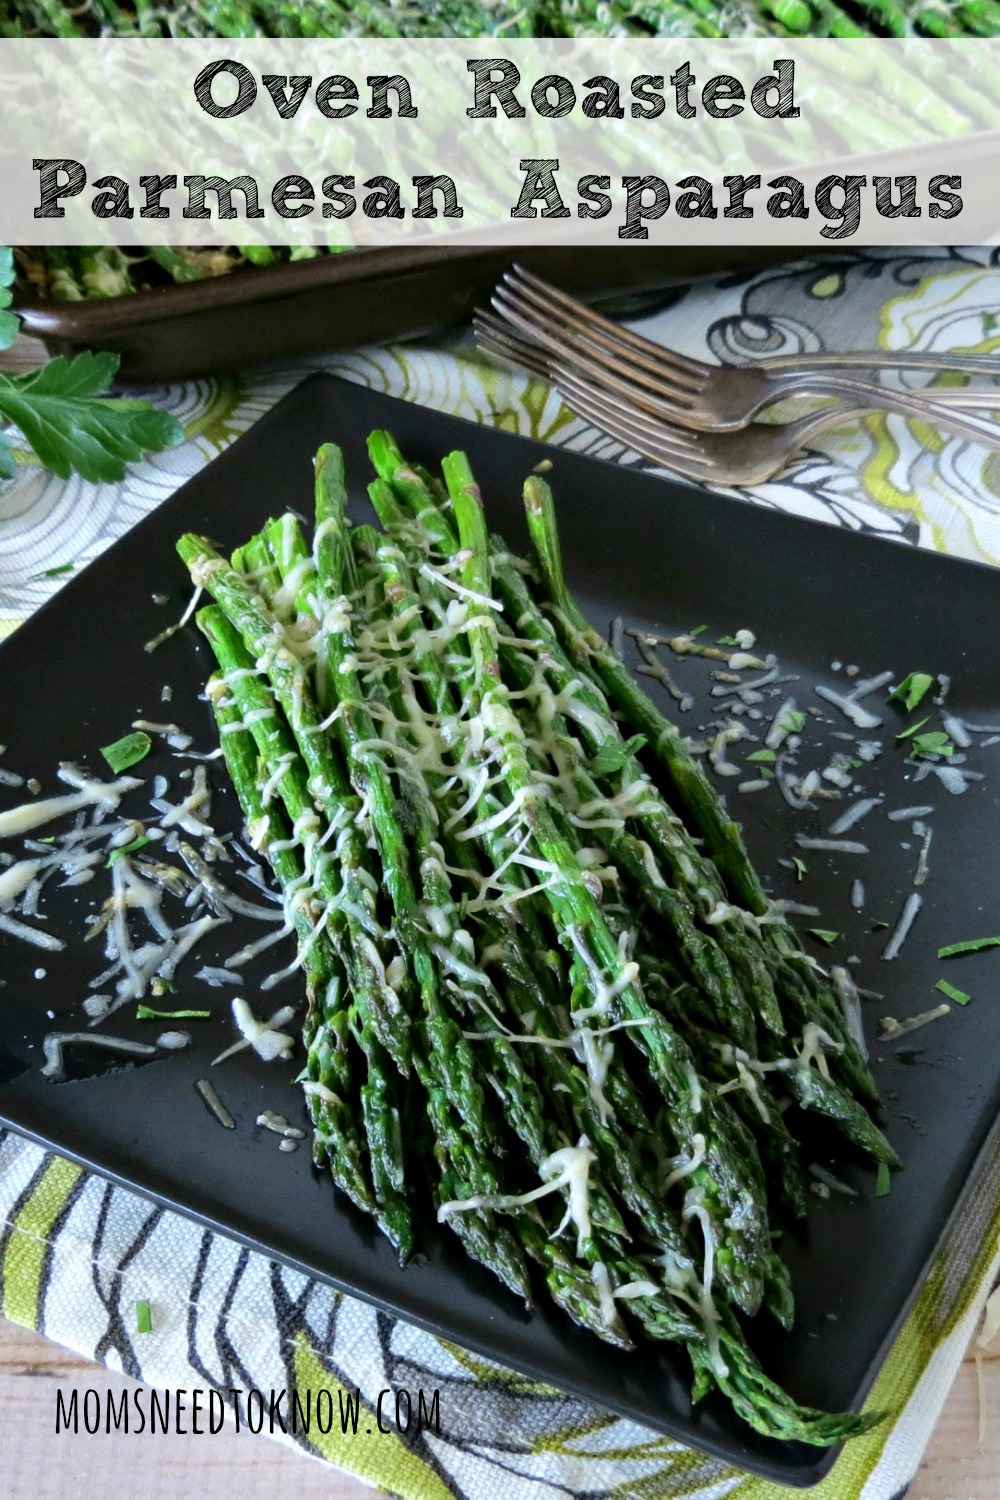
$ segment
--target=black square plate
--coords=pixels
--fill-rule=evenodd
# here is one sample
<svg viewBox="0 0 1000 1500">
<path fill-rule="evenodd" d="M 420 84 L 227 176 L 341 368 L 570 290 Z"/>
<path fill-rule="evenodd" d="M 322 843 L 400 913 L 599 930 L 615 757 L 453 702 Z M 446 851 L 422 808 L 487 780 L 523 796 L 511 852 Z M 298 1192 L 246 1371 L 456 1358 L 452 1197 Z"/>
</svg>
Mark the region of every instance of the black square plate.
<svg viewBox="0 0 1000 1500">
<path fill-rule="evenodd" d="M 542 458 L 551 459 L 570 581 L 594 622 L 688 629 L 706 622 L 716 636 L 747 625 L 799 680 L 793 690 L 804 707 L 817 681 L 846 684 L 829 670 L 833 656 L 864 669 L 952 673 L 951 708 L 973 721 L 1000 721 L 1000 680 L 992 647 L 1000 588 L 992 571 L 725 499 L 442 415 L 321 375 L 303 383 L 246 435 L 71 583 L 0 650 L 0 739 L 9 746 L 3 765 L 50 783 L 57 762 L 68 758 L 104 770 L 98 748 L 121 735 L 135 717 L 176 718 L 207 750 L 214 734 L 201 694 L 209 654 L 192 628 L 149 655 L 142 648 L 188 596 L 174 541 L 185 530 L 205 532 L 231 548 L 282 508 L 311 506 L 311 456 L 323 440 L 343 444 L 360 517 L 370 471 L 363 443 L 372 428 L 390 427 L 409 456 L 431 463 L 457 445 L 470 452 L 492 519 L 514 545 L 523 543 L 519 496 L 522 479 Z M 81 1023 L 80 1004 L 102 959 L 80 940 L 51 955 L 0 937 L 0 1119 L 99 1172 L 279 1259 L 480 1352 L 785 1484 L 809 1485 L 829 1468 L 833 1454 L 757 1438 L 714 1398 L 691 1412 L 685 1358 L 667 1349 L 618 1355 L 541 1306 L 529 1316 L 446 1236 L 429 1233 L 426 1260 L 401 1272 L 389 1247 L 312 1169 L 307 1150 L 283 1156 L 253 1123 L 263 1107 L 305 1118 L 293 1071 L 242 1052 L 212 1075 L 238 1126 L 223 1133 L 192 1090 L 232 1034 L 227 995 L 180 976 L 176 1005 L 216 1005 L 219 1019 L 193 1027 L 196 1046 L 151 1064 L 56 1085 L 40 1076 L 41 1040 L 48 1029 Z M 801 1311 L 792 1336 L 762 1328 L 753 1335 L 767 1366 L 800 1400 L 833 1409 L 860 1403 L 925 1272 L 994 1121 L 1000 1089 L 1000 1020 L 992 978 L 999 955 L 983 952 L 941 971 L 938 945 L 997 931 L 995 856 L 1000 830 L 995 776 L 953 797 L 933 777 L 913 789 L 893 740 L 898 716 L 889 708 L 882 732 L 887 750 L 865 779 L 891 805 L 936 804 L 926 905 L 898 962 L 880 962 L 885 933 L 868 931 L 872 918 L 894 923 L 912 881 L 919 839 L 878 813 L 862 826 L 872 859 L 812 854 L 803 886 L 775 862 L 795 851 L 794 834 L 823 832 L 834 811 L 803 821 L 772 791 L 737 798 L 751 850 L 776 892 L 820 905 L 825 926 L 846 933 L 836 952 L 861 955 L 860 984 L 887 993 L 886 1003 L 867 1007 L 870 1036 L 879 1013 L 907 1016 L 932 1006 L 942 971 L 974 995 L 974 1002 L 912 1037 L 912 1048 L 875 1047 L 889 1130 L 905 1166 L 885 1199 L 872 1198 L 873 1173 L 849 1163 L 841 1170 L 861 1196 L 817 1202 L 806 1230 L 785 1237 Z M 49 897 L 55 931 L 81 932 L 89 887 Z M 700 694 L 691 727 L 709 715 L 707 664 L 688 660 L 675 668 Z M 155 752 L 139 769 L 148 778 L 162 771 L 177 789 L 177 760 Z M 239 825 L 235 799 L 220 789 L 214 816 L 218 827 Z M 863 875 L 868 895 L 864 917 L 851 913 L 847 894 L 854 874 Z M 826 710 L 809 730 L 811 745 L 846 725 Z M 111 1029 L 149 1037 L 122 1012 Z M 232 952 L 242 937 L 229 927 L 217 956 Z M 160 705 L 163 683 L 174 689 L 169 710 Z M 24 795 L 3 789 L 4 806 Z M 988 772 L 993 750 L 976 760 Z"/>
</svg>

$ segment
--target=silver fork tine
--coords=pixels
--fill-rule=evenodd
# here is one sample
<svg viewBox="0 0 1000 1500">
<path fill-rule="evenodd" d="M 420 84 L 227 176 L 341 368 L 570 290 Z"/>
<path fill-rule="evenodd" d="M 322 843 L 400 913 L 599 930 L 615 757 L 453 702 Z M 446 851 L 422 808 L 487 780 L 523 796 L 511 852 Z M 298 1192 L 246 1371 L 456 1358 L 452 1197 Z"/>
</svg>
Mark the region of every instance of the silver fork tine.
<svg viewBox="0 0 1000 1500">
<path fill-rule="evenodd" d="M 601 430 L 612 434 L 638 452 L 655 455 L 658 461 L 668 462 L 672 465 L 681 464 L 688 468 L 708 468 L 710 461 L 708 455 L 675 442 L 653 423 L 645 424 L 632 422 L 623 416 L 611 412 L 579 391 L 564 390 L 558 387 L 561 396 L 571 408 Z"/>
<path fill-rule="evenodd" d="M 547 355 L 535 346 L 525 342 L 514 335 L 496 320 L 489 319 L 488 315 L 475 314 L 474 326 L 477 343 L 485 352 L 493 354 L 516 367 L 525 369 L 547 380 L 551 381 L 551 366 Z"/>
<path fill-rule="evenodd" d="M 518 367 L 524 367 L 548 380 L 571 406 L 570 395 L 585 400 L 593 411 L 602 414 L 610 408 L 634 434 L 649 434 L 654 431 L 663 450 L 700 458 L 697 435 L 686 429 L 650 421 L 623 402 L 585 380 L 573 369 L 558 362 L 548 360 L 544 354 L 511 335 L 504 325 L 490 315 L 477 313 L 474 318 L 477 340 L 484 350 Z"/>
<path fill-rule="evenodd" d="M 618 424 L 617 420 L 598 416 L 589 407 L 586 401 L 578 397 L 566 400 L 566 405 L 587 423 L 632 451 L 679 476 L 706 482 L 710 482 L 711 470 L 709 465 L 697 458 L 677 454 L 661 445 L 653 436 L 633 434 Z"/>
<path fill-rule="evenodd" d="M 641 359 L 628 351 L 622 343 L 602 330 L 577 330 L 563 323 L 553 322 L 549 314 L 514 298 L 506 288 L 498 288 L 492 299 L 494 308 L 521 331 L 524 336 L 542 343 L 553 352 L 563 356 L 570 355 L 619 376 L 624 369 L 634 383 L 650 391 L 652 395 L 670 401 L 681 395 L 697 395 L 705 378 L 696 370 L 692 371 L 682 368 L 663 369 L 662 362 L 652 360 L 646 352 Z"/>
<path fill-rule="evenodd" d="M 712 366 L 669 349 L 663 349 L 647 338 L 624 328 L 548 283 L 516 262 L 511 272 L 505 273 L 503 280 L 507 285 L 516 285 L 523 289 L 530 288 L 538 300 L 542 300 L 571 314 L 577 322 L 612 335 L 621 343 L 626 343 L 638 353 L 650 357 L 662 358 L 686 372 L 703 376 L 711 373 Z"/>
<path fill-rule="evenodd" d="M 644 456 L 673 470 L 693 476 L 706 476 L 711 470 L 711 459 L 695 447 L 683 446 L 676 442 L 673 434 L 652 421 L 632 420 L 618 412 L 610 412 L 603 404 L 599 395 L 595 398 L 577 386 L 570 388 L 558 383 L 556 388 L 569 407 L 585 420 Z"/>
<path fill-rule="evenodd" d="M 564 352 L 551 356 L 512 333 L 504 322 L 487 313 L 477 312 L 473 318 L 477 340 L 484 349 L 509 363 L 529 369 L 533 373 L 551 381 L 558 377 L 565 382 L 580 378 L 574 365 L 567 363 Z M 615 375 L 602 373 L 598 380 L 606 391 L 611 387 L 629 400 L 610 402 L 617 410 L 635 416 L 654 402 L 637 394 L 632 382 L 618 379 Z M 674 403 L 655 403 L 660 425 L 670 426 L 680 443 L 682 429 L 670 423 L 669 417 L 688 403 L 679 395 Z M 596 394 L 597 382 L 589 378 L 584 383 L 592 394 Z"/>
<path fill-rule="evenodd" d="M 630 391 L 659 414 L 668 418 L 675 409 L 691 406 L 698 399 L 699 387 L 684 377 L 677 377 L 672 373 L 651 374 L 630 364 L 628 355 L 621 350 L 610 351 L 593 341 L 588 334 L 574 334 L 563 329 L 553 329 L 534 314 L 494 297 L 494 305 L 506 320 L 517 329 L 522 338 L 542 346 L 554 357 L 585 369 L 592 378 L 620 389 L 625 381 Z"/>
<path fill-rule="evenodd" d="M 657 438 L 675 451 L 693 456 L 703 456 L 703 446 L 697 433 L 649 418 L 607 392 L 593 385 L 574 372 L 568 371 L 557 365 L 552 368 L 552 379 L 560 394 L 568 399 L 569 395 L 588 401 L 594 410 L 609 414 L 638 434 L 655 432 Z"/>
<path fill-rule="evenodd" d="M 664 365 L 670 371 L 666 377 L 687 385 L 700 386 L 712 369 L 671 350 L 665 350 L 646 338 L 633 334 L 563 294 L 551 299 L 522 284 L 508 273 L 496 291 L 501 298 L 508 298 L 525 315 L 533 314 L 552 328 L 557 328 L 567 335 L 585 340 L 589 345 L 612 352 L 618 361 L 625 360 L 632 366 L 660 378 L 665 378 Z"/>
</svg>

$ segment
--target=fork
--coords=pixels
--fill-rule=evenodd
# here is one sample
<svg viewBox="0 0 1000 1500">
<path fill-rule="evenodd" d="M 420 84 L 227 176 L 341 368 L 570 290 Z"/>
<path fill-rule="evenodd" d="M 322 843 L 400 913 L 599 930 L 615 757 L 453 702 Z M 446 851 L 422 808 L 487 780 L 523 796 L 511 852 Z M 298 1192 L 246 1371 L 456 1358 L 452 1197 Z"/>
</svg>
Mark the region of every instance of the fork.
<svg viewBox="0 0 1000 1500">
<path fill-rule="evenodd" d="M 614 323 L 519 267 L 506 275 L 491 299 L 500 319 L 481 312 L 474 317 L 477 337 L 514 330 L 525 340 L 547 351 L 567 367 L 583 367 L 586 378 L 618 393 L 654 416 L 695 430 L 720 432 L 740 429 L 769 406 L 791 396 L 839 396 L 857 407 L 894 410 L 910 416 L 926 416 L 924 393 L 901 391 L 835 371 L 836 367 L 892 368 L 1000 375 L 1000 358 L 982 355 L 869 351 L 776 357 L 747 366 L 712 366 L 662 347 Z M 939 406 L 1000 411 L 1000 391 L 996 388 L 934 388 L 933 399 Z"/>
<path fill-rule="evenodd" d="M 648 416 L 617 395 L 585 379 L 574 370 L 547 359 L 541 352 L 510 336 L 480 340 L 486 352 L 550 380 L 560 396 L 577 415 L 656 464 L 689 479 L 730 487 L 760 484 L 778 474 L 811 437 L 823 431 L 842 426 L 870 414 L 870 408 L 838 404 L 787 423 L 773 424 L 754 422 L 737 431 L 710 433 L 692 430 Z M 1000 450 L 1000 426 L 966 421 L 952 408 L 942 411 L 927 401 L 923 420 L 973 437 L 990 448 Z"/>
</svg>

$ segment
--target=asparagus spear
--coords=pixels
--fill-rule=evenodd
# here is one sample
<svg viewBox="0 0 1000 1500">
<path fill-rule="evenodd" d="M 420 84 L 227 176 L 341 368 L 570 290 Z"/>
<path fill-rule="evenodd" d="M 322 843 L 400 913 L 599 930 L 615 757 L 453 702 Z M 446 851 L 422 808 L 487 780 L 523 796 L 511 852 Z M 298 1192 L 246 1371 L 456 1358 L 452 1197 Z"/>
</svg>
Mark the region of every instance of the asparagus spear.
<svg viewBox="0 0 1000 1500">
<path fill-rule="evenodd" d="M 263 793 L 257 793 L 254 829 L 258 840 L 264 839 L 269 853 L 282 862 L 278 874 L 294 860 L 295 874 L 288 897 L 297 924 L 305 921 L 307 930 L 300 938 L 300 956 L 311 966 L 332 940 L 340 962 L 330 975 L 337 987 L 324 989 L 323 1004 L 328 1012 L 332 1007 L 335 1047 L 346 1050 L 345 1020 L 350 1026 L 369 1064 L 359 1095 L 369 1144 L 375 1203 L 372 1209 L 404 1260 L 413 1252 L 413 1232 L 405 1190 L 405 1172 L 399 1119 L 387 1081 L 388 1059 L 379 1042 L 373 1016 L 378 1009 L 383 969 L 367 960 L 374 949 L 364 933 L 351 927 L 339 910 L 340 891 L 333 885 L 329 866 L 317 861 L 315 841 L 309 842 L 305 825 L 313 814 L 291 737 L 279 720 L 268 690 L 253 674 L 253 666 L 234 627 L 218 607 L 199 611 L 198 622 L 224 671 L 222 681 L 233 698 L 233 725 L 252 723 L 251 731 L 235 729 L 219 733 L 224 752 L 232 735 L 252 735 L 266 768 L 269 787 L 276 783 L 292 822 L 292 840 L 285 821 Z M 347 1017 L 338 1009 L 347 991 L 347 979 L 354 1002 Z M 309 1061 L 319 1063 L 327 1042 L 320 1035 Z M 310 910 L 313 889 L 324 906 L 318 914 Z M 298 841 L 302 855 L 280 846 Z M 234 776 L 239 796 L 251 796 L 248 787 L 242 792 Z M 340 1088 L 330 1087 L 344 1108 Z"/>
<path fill-rule="evenodd" d="M 537 987 L 513 930 L 488 917 L 483 923 L 487 949 L 503 967 L 508 1001 L 513 1000 L 518 1018 L 531 1017 L 530 1039 L 543 1044 L 543 1057 L 556 1084 L 573 1102 L 577 1132 L 594 1133 L 599 1161 L 616 1176 L 623 1173 L 622 1153 L 628 1160 L 628 1140 L 617 1140 L 597 1116 L 585 1078 L 561 1049 L 544 1045 L 555 1033 L 545 1014 L 539 1015 Z M 509 1119 L 539 1168 L 548 1155 L 566 1144 L 566 1137 L 553 1139 L 550 1128 L 544 1141 L 544 1104 L 532 1074 L 520 1066 L 513 1044 L 493 1030 L 491 1071 L 502 1076 L 504 1095 L 510 1107 Z M 624 1228 L 602 1183 L 592 1187 L 591 1206 L 595 1228 L 586 1251 L 592 1262 L 613 1264 L 619 1281 L 636 1282 L 645 1279 L 641 1263 L 609 1247 L 601 1229 L 624 1235 Z M 400 632 L 403 639 L 414 630 L 413 616 L 419 611 L 411 583 L 405 577 L 395 547 L 379 548 L 376 538 L 375 553 L 385 571 L 386 593 L 407 622 Z M 677 1228 L 632 1177 L 624 1192 L 625 1201 L 643 1214 L 644 1226 L 655 1244 L 667 1240 L 679 1263 L 685 1263 Z M 656 1293 L 644 1298 L 645 1315 L 655 1319 L 663 1337 L 690 1339 L 698 1335 L 695 1326 L 671 1298 Z M 392 704 L 398 724 L 413 726 L 420 714 L 411 679 L 398 668 L 389 672 L 383 687 L 386 702 Z M 482 1037 L 491 1036 L 489 1015 L 504 1009 L 502 998 L 478 970 L 487 990 L 482 1002 L 471 1006 L 471 1020 Z M 442 708 L 450 707 L 443 679 L 432 653 L 423 653 L 415 666 Z M 445 851 L 449 862 L 463 861 L 466 869 L 475 870 L 469 842 L 459 843 L 445 835 Z M 426 793 L 440 795 L 441 779 L 428 772 Z M 415 751 L 427 738 L 423 730 L 410 738 Z M 417 828 L 428 820 L 426 811 L 413 813 Z M 597 1331 L 606 1338 L 608 1329 L 602 1314 Z M 549 1285 L 554 1274 L 561 1284 L 563 1272 L 549 1268 Z M 586 1307 L 594 1300 L 594 1284 L 590 1280 Z M 578 1297 L 583 1290 L 577 1274 L 573 1283 Z M 383 512 L 388 509 L 384 494 L 380 499 Z"/>
<path fill-rule="evenodd" d="M 226 766 L 241 806 L 251 841 L 268 820 L 268 839 L 263 850 L 277 878 L 300 943 L 307 954 L 306 979 L 309 1008 L 304 1029 L 308 1075 L 321 1089 L 306 1096 L 320 1150 L 338 1185 L 367 1213 L 376 1210 L 363 1144 L 358 1137 L 350 1101 L 353 1091 L 354 1060 L 347 1019 L 345 974 L 325 935 L 315 936 L 316 917 L 304 903 L 293 900 L 303 881 L 303 864 L 299 853 L 290 846 L 288 826 L 273 807 L 265 807 L 257 776 L 257 749 L 220 677 L 212 675 L 205 690 L 218 728 Z"/>
<path fill-rule="evenodd" d="M 551 603 L 552 615 L 567 653 L 595 671 L 621 715 L 645 736 L 651 753 L 656 756 L 714 860 L 739 901 L 755 916 L 774 915 L 745 849 L 737 825 L 729 818 L 677 729 L 660 712 L 581 613 L 565 583 L 551 490 L 541 477 L 531 476 L 525 483 L 524 498 L 529 530 Z M 848 1034 L 828 986 L 819 986 L 792 929 L 786 922 L 770 920 L 763 930 L 765 942 L 774 948 L 783 961 L 781 974 L 806 1020 L 819 1019 L 843 1047 L 842 1064 L 853 1087 L 877 1102 L 877 1089 L 854 1041 Z"/>
</svg>

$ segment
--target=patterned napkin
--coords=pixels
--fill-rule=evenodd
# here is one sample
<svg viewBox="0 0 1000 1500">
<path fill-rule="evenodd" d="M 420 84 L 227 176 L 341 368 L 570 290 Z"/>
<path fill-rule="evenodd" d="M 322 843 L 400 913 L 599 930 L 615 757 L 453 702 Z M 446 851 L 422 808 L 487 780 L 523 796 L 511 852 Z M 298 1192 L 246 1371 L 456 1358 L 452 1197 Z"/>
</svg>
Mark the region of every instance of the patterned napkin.
<svg viewBox="0 0 1000 1500">
<path fill-rule="evenodd" d="M 758 1479 L 478 1358 L 268 1261 L 8 1133 L 0 1133 L 0 1282 L 3 1315 L 156 1387 L 319 1391 L 362 1398 L 357 1436 L 334 1421 L 329 1434 L 275 1436 L 408 1500 L 600 1497 L 633 1500 L 778 1500 L 799 1493 Z M 631 321 L 645 333 L 695 355 L 732 359 L 796 350 L 869 346 L 995 351 L 1000 344 L 1000 273 L 990 249 L 866 252 L 669 289 Z M 829 433 L 780 479 L 741 494 L 750 501 L 980 560 L 1000 563 L 1000 462 L 995 455 L 893 417 L 875 417 L 844 433 Z M 44 574 L 71 560 L 81 568 L 241 433 L 307 372 L 302 366 L 258 377 L 191 384 L 150 393 L 185 423 L 185 444 L 136 468 L 120 486 L 57 481 L 29 466 L 0 496 L 0 636 L 10 632 L 59 586 Z M 1000 1265 L 1000 1157 L 985 1162 L 961 1222 L 938 1259 L 877 1380 L 870 1403 L 895 1417 L 849 1446 L 815 1494 L 819 1500 L 895 1500 L 913 1474 Z M 571 416 L 543 385 L 486 367 L 464 337 L 436 347 L 369 350 L 324 361 L 322 367 L 408 400 L 625 462 L 636 460 Z M 440 1391 L 440 1431 L 379 1432 L 373 1419 L 381 1390 Z M 135 1334 L 135 1303 L 150 1302 L 154 1332 Z"/>
</svg>

